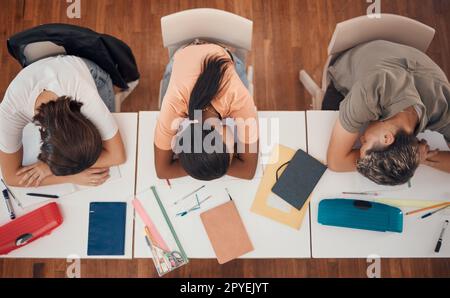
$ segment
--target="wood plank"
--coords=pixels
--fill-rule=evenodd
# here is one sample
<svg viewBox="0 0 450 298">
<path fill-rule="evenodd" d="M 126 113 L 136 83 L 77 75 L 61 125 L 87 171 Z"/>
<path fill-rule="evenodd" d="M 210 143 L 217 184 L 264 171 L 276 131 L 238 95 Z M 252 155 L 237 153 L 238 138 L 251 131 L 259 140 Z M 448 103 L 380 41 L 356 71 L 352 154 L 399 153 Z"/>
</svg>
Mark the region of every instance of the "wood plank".
<svg viewBox="0 0 450 298">
<path fill-rule="evenodd" d="M 162 47 L 160 18 L 165 15 L 186 9 L 201 7 L 210 7 L 227 10 L 254 20 L 254 42 L 249 61 L 255 68 L 255 100 L 260 110 L 306 110 L 310 104 L 310 98 L 298 80 L 299 69 L 306 69 L 318 82 L 321 77 L 327 45 L 337 23 L 365 13 L 368 5 L 365 0 L 137 0 L 130 1 L 124 0 L 82 0 L 82 19 L 67 19 L 64 1 L 57 0 L 0 0 L 0 22 L 2 26 L 0 33 L 0 99 L 11 81 L 20 70 L 18 63 L 10 57 L 5 46 L 8 36 L 30 27 L 45 23 L 60 22 L 83 26 L 118 37 L 130 45 L 136 56 L 142 76 L 140 86 L 124 104 L 123 111 L 156 110 L 159 85 L 168 57 L 167 51 Z M 220 267 L 215 260 L 192 260 L 189 265 L 171 274 L 170 277 L 366 277 L 367 260 L 314 260 L 238 260 Z M 383 12 L 396 13 L 416 19 L 436 28 L 437 33 L 428 53 L 443 69 L 446 74 L 450 75 L 450 0 L 393 0 L 382 2 Z M 82 260 L 82 277 L 157 277 L 150 260 L 119 261 L 113 260 Z M 382 261 L 382 275 L 386 277 L 450 277 L 450 259 L 436 260 L 391 259 Z M 20 260 L 0 259 L 0 277 L 64 277 L 67 264 L 66 260 Z"/>
</svg>

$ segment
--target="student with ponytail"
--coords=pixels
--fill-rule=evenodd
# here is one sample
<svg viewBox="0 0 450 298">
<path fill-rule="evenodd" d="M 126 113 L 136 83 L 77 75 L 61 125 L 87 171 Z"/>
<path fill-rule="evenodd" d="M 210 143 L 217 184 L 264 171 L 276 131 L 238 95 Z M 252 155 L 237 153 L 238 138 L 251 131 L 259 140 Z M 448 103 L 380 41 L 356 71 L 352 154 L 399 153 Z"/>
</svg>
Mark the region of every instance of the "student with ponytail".
<svg viewBox="0 0 450 298">
<path fill-rule="evenodd" d="M 125 151 L 117 125 L 110 112 L 114 104 L 114 89 L 109 75 L 91 61 L 73 56 L 58 56 L 40 60 L 23 69 L 9 86 L 0 105 L 0 165 L 3 177 L 7 184 L 13 186 L 24 187 L 68 183 L 91 186 L 96 186 L 105 182 L 109 176 L 109 167 L 125 162 Z M 41 136 L 41 149 L 37 163 L 23 167 L 22 131 L 28 123 L 34 123 L 39 127 Z"/>
<path fill-rule="evenodd" d="M 158 177 L 162 179 L 170 179 L 182 177 L 188 175 L 200 180 L 214 180 L 226 175 L 244 179 L 252 179 L 255 173 L 258 160 L 258 131 L 257 112 L 253 99 L 246 86 L 245 66 L 239 59 L 220 45 L 196 41 L 178 50 L 167 67 L 163 83 L 163 101 L 155 133 L 155 164 Z"/>
</svg>

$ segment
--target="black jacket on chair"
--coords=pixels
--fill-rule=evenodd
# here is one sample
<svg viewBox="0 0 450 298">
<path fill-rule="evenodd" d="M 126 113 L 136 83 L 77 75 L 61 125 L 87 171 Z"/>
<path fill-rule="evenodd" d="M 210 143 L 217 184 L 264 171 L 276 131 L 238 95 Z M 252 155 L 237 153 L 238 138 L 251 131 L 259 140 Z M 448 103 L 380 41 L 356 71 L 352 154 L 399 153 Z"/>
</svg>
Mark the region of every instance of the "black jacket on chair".
<svg viewBox="0 0 450 298">
<path fill-rule="evenodd" d="M 29 44 L 37 42 L 49 41 L 64 48 L 67 54 L 88 59 L 97 64 L 109 74 L 114 84 L 120 88 L 124 89 L 128 89 L 128 83 L 138 80 L 140 76 L 134 55 L 128 45 L 113 36 L 98 33 L 89 29 L 77 26 L 66 24 L 45 24 L 16 34 L 9 38 L 7 42 L 8 52 L 24 67 L 28 66 L 24 53 L 25 47 Z"/>
</svg>

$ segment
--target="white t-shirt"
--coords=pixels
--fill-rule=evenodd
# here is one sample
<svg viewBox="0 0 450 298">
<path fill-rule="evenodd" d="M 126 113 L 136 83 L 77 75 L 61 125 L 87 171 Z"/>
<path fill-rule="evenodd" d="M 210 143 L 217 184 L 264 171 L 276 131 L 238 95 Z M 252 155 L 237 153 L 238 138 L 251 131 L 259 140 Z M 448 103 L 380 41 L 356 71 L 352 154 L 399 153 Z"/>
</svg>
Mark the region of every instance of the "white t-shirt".
<svg viewBox="0 0 450 298">
<path fill-rule="evenodd" d="M 10 84 L 0 105 L 0 150 L 9 154 L 17 152 L 22 146 L 22 132 L 25 126 L 31 122 L 35 114 L 35 104 L 38 96 L 45 90 L 50 91 L 59 96 L 68 96 L 82 103 L 81 113 L 91 121 L 98 129 L 103 140 L 109 140 L 117 133 L 118 127 L 113 117 L 99 95 L 93 78 L 86 64 L 81 58 L 73 56 L 58 56 L 40 60 L 23 69 Z"/>
</svg>

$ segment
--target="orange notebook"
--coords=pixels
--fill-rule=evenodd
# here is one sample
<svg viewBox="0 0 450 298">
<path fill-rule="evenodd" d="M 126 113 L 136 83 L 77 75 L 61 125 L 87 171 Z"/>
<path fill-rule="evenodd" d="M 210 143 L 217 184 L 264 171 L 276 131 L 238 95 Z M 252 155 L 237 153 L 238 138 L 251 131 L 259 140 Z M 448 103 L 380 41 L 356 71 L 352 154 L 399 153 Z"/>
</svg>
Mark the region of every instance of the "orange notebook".
<svg viewBox="0 0 450 298">
<path fill-rule="evenodd" d="M 224 264 L 254 250 L 253 246 L 234 202 L 235 201 L 229 201 L 229 202 L 207 211 L 200 215 L 202 221 L 218 260 L 219 264 Z"/>
</svg>

